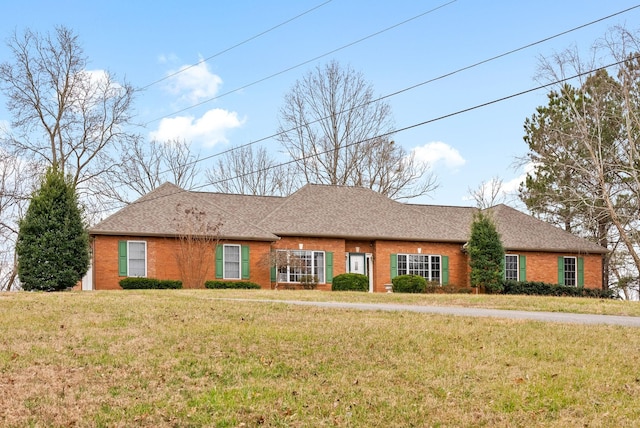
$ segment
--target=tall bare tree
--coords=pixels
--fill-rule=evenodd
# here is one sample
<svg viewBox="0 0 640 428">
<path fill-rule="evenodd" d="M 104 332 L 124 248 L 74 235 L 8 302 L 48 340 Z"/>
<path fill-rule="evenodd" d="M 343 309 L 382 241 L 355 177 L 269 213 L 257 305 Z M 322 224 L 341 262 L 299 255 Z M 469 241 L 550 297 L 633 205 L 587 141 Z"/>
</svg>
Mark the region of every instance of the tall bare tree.
<svg viewBox="0 0 640 428">
<path fill-rule="evenodd" d="M 14 289 L 17 285 L 17 262 L 14 249 L 18 233 L 18 221 L 23 215 L 27 208 L 29 201 L 29 196 L 37 182 L 38 170 L 37 166 L 25 161 L 21 160 L 1 149 L 0 150 L 0 291 Z"/>
<path fill-rule="evenodd" d="M 216 250 L 220 236 L 220 230 L 223 225 L 221 221 L 211 221 L 205 211 L 194 206 L 185 206 L 179 203 L 176 207 L 176 214 L 174 221 L 180 233 L 177 239 L 178 245 L 175 254 L 178 268 L 184 288 L 204 288 L 213 259 L 212 252 Z"/>
<path fill-rule="evenodd" d="M 503 190 L 503 180 L 496 176 L 489 181 L 484 181 L 475 189 L 468 188 L 468 194 L 473 201 L 475 201 L 476 205 L 479 209 L 485 209 L 501 203 L 506 203 L 506 196 Z"/>
<path fill-rule="evenodd" d="M 637 277 L 640 271 L 640 255 L 638 251 L 640 219 L 640 120 L 640 62 L 637 55 L 640 49 L 638 36 L 618 27 L 595 45 L 589 60 L 584 61 L 575 48 L 542 60 L 541 69 L 544 76 L 552 81 L 559 81 L 597 68 L 596 59 L 604 57 L 610 62 L 617 62 L 611 74 L 604 70 L 583 74 L 575 87 L 565 83 L 557 87 L 549 96 L 549 105 L 538 108 L 536 114 L 525 123 L 529 148 L 529 159 L 535 166 L 534 172 L 530 174 L 521 192 L 524 202 L 535 212 L 548 212 L 561 216 L 572 231 L 582 234 L 617 252 L 616 257 L 618 266 L 625 265 L 619 261 L 625 256 L 632 261 L 633 272 L 613 270 L 612 274 Z"/>
<path fill-rule="evenodd" d="M 86 187 L 82 190 L 82 184 L 104 173 L 113 163 L 108 149 L 130 137 L 127 127 L 132 117 L 130 112 L 134 91 L 129 84 L 118 81 L 107 71 L 94 72 L 87 70 L 87 61 L 77 36 L 69 28 L 57 27 L 54 34 L 40 34 L 27 29 L 22 35 L 14 33 L 8 44 L 14 61 L 0 64 L 0 83 L 7 100 L 7 106 L 12 115 L 11 132 L 3 136 L 3 142 L 17 154 L 50 165 L 54 165 L 66 175 L 71 175 L 74 185 L 79 191 L 90 192 Z"/>
<path fill-rule="evenodd" d="M 295 174 L 291 174 L 288 168 L 278 163 L 276 159 L 270 156 L 265 147 L 258 147 L 255 151 L 252 146 L 247 145 L 239 147 L 233 147 L 221 156 L 214 165 L 206 170 L 207 182 L 213 186 L 217 191 L 228 193 L 270 196 L 277 196 L 288 195 L 298 187 L 297 180 Z"/>
<path fill-rule="evenodd" d="M 361 185 L 397 199 L 410 198 L 424 195 L 436 187 L 435 179 L 427 165 L 418 162 L 391 139 L 393 124 L 390 105 L 374 98 L 373 86 L 366 82 L 361 74 L 348 67 L 344 68 L 334 61 L 312 71 L 296 82 L 285 97 L 284 104 L 280 111 L 280 124 L 278 139 L 292 160 L 296 160 L 297 171 L 304 183 L 319 183 L 337 185 Z"/>
<path fill-rule="evenodd" d="M 124 144 L 119 157 L 113 167 L 109 169 L 104 180 L 95 180 L 94 185 L 101 189 L 101 193 L 108 195 L 111 200 L 128 203 L 135 199 L 148 193 L 167 181 L 185 189 L 191 189 L 199 184 L 200 166 L 199 168 L 200 156 L 192 151 L 189 142 L 180 138 L 163 142 L 154 141 L 148 142 L 138 138 L 134 138 Z"/>
</svg>

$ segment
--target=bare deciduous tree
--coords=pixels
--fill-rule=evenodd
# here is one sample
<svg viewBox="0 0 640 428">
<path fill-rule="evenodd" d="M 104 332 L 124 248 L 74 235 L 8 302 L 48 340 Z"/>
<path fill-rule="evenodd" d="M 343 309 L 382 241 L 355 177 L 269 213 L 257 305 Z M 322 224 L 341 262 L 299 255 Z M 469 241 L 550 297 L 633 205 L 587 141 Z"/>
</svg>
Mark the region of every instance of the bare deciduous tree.
<svg viewBox="0 0 640 428">
<path fill-rule="evenodd" d="M 51 165 L 56 165 L 64 173 L 71 176 L 79 193 L 92 192 L 90 188 L 81 188 L 82 184 L 103 173 L 112 163 L 108 149 L 131 137 L 126 128 L 131 120 L 130 110 L 134 91 L 129 84 L 115 81 L 111 74 L 104 71 L 94 72 L 87 70 L 87 60 L 76 35 L 66 27 L 57 27 L 55 33 L 44 35 L 28 30 L 21 35 L 14 33 L 8 44 L 14 61 L 0 64 L 0 83 L 7 98 L 7 106 L 12 115 L 12 131 L 2 139 L 16 154 Z"/>
<path fill-rule="evenodd" d="M 610 272 L 619 277 L 614 282 L 628 276 L 637 278 L 640 271 L 640 254 L 638 250 L 640 219 L 640 115 L 640 45 L 638 35 L 618 27 L 594 46 L 586 63 L 576 49 L 571 49 L 542 60 L 541 67 L 542 76 L 552 81 L 561 81 L 573 75 L 585 74 L 577 78 L 578 86 L 562 83 L 550 95 L 549 106 L 538 108 L 537 113 L 525 123 L 530 151 L 527 159 L 537 166 L 529 176 L 521 193 L 530 208 L 562 214 L 574 232 L 580 233 L 615 251 L 616 266 L 626 266 L 625 269 L 614 269 Z M 617 62 L 611 73 L 603 69 L 589 73 L 584 72 L 597 68 L 597 60 L 604 57 L 609 63 Z M 631 264 L 621 263 L 623 257 L 632 260 Z M 616 246 L 619 239 L 623 247 Z M 629 271 L 628 266 L 633 266 L 633 272 Z"/>
<path fill-rule="evenodd" d="M 254 151 L 252 146 L 230 148 L 213 166 L 206 170 L 207 181 L 218 191 L 227 193 L 268 196 L 277 196 L 288 195 L 297 188 L 295 175 L 269 155 L 264 147 L 259 147 Z"/>
<path fill-rule="evenodd" d="M 349 68 L 343 68 L 334 61 L 309 73 L 296 83 L 285 97 L 284 104 L 280 111 L 280 126 L 278 138 L 290 158 L 296 161 L 297 171 L 304 183 L 318 183 L 336 185 L 357 185 L 367 187 L 396 199 L 405 199 L 424 195 L 436 187 L 433 175 L 428 173 L 428 165 L 421 165 L 390 138 L 393 128 L 390 105 L 375 99 L 372 86 L 365 81 L 362 75 Z"/>
<path fill-rule="evenodd" d="M 222 225 L 221 221 L 211 222 L 205 212 L 197 207 L 178 204 L 176 208 L 176 214 L 174 221 L 180 232 L 178 238 L 178 247 L 175 255 L 184 288 L 203 288 L 211 266 L 213 265 L 212 250 L 215 250 L 219 240 L 219 236 Z"/>
<path fill-rule="evenodd" d="M 165 182 L 170 182 L 184 189 L 191 189 L 199 184 L 198 179 L 200 171 L 199 165 L 200 157 L 192 152 L 189 143 L 185 140 L 176 139 L 163 142 L 152 141 L 148 143 L 136 137 L 123 146 L 119 161 L 106 174 L 107 180 L 96 180 L 95 185 L 99 187 L 103 194 L 109 195 L 110 199 L 127 203 L 150 192 Z"/>
<path fill-rule="evenodd" d="M 23 161 L 1 149 L 0 150 L 0 291 L 14 289 L 16 285 L 17 269 L 16 259 L 14 250 L 18 232 L 18 221 L 26 210 L 33 187 L 37 182 L 37 174 L 38 168 L 33 164 Z"/>
<path fill-rule="evenodd" d="M 506 196 L 503 190 L 503 180 L 496 176 L 489 181 L 488 182 L 484 181 L 475 189 L 468 188 L 468 196 L 474 201 L 479 209 L 484 209 L 506 202 Z"/>
</svg>

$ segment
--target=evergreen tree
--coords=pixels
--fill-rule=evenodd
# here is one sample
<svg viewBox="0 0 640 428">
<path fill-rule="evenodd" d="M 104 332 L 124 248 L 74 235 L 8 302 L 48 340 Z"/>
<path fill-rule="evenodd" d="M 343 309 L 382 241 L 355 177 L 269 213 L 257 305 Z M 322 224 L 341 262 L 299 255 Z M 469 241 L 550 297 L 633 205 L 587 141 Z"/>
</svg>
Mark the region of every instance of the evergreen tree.
<svg viewBox="0 0 640 428">
<path fill-rule="evenodd" d="M 54 166 L 48 169 L 41 182 L 41 186 L 33 195 L 25 217 L 20 223 L 16 251 L 18 259 L 18 274 L 23 290 L 58 291 L 73 287 L 87 272 L 89 265 L 89 241 L 78 204 L 75 189 L 70 180 L 66 180 L 62 172 Z"/>
<path fill-rule="evenodd" d="M 494 223 L 490 217 L 480 212 L 475 217 L 472 225 L 471 236 L 468 243 L 469 263 L 471 267 L 470 279 L 472 287 L 484 287 L 487 292 L 498 292 L 502 291 L 503 285 L 503 276 L 505 252 L 501 240 Z"/>
</svg>

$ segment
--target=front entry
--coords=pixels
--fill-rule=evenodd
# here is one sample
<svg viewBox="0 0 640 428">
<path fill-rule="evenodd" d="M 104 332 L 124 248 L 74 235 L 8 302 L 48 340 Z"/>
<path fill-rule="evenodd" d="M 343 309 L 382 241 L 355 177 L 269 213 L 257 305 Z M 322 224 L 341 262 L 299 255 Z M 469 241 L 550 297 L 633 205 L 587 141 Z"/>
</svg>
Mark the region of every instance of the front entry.
<svg viewBox="0 0 640 428">
<path fill-rule="evenodd" d="M 349 253 L 348 256 L 347 268 L 349 273 L 355 273 L 362 274 L 368 276 L 369 280 L 369 291 L 373 292 L 372 260 L 372 254 L 358 253 Z"/>
<path fill-rule="evenodd" d="M 365 254 L 361 253 L 349 253 L 349 273 L 356 273 L 366 275 Z"/>
</svg>

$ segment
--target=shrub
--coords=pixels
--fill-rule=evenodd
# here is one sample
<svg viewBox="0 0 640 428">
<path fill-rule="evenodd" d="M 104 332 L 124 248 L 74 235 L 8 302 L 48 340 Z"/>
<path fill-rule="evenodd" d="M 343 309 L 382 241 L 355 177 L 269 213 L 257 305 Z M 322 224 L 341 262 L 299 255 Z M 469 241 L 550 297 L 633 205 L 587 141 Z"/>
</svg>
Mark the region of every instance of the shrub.
<svg viewBox="0 0 640 428">
<path fill-rule="evenodd" d="M 120 286 L 124 289 L 182 289 L 182 282 L 177 280 L 163 280 L 152 278 L 132 277 L 128 277 L 130 278 L 125 278 L 119 281 Z"/>
<path fill-rule="evenodd" d="M 332 291 L 365 291 L 365 292 L 369 290 L 369 279 L 366 275 L 355 273 L 346 273 L 344 274 L 340 274 L 333 278 L 332 285 Z"/>
<path fill-rule="evenodd" d="M 25 216 L 19 223 L 19 230 L 15 249 L 18 262 L 18 274 L 22 287 L 26 291 L 61 291 L 72 287 L 78 283 L 89 268 L 89 239 L 83 223 L 81 209 L 79 208 L 75 188 L 70 179 L 64 177 L 63 173 L 54 167 L 50 167 L 40 182 L 40 188 L 33 194 Z"/>
<path fill-rule="evenodd" d="M 593 298 L 614 298 L 615 294 L 613 290 L 594 289 L 579 287 L 565 286 L 541 282 L 529 281 L 524 282 L 516 281 L 504 281 L 503 294 L 537 295 L 554 296 L 592 297 Z"/>
<path fill-rule="evenodd" d="M 469 264 L 471 268 L 470 277 L 471 287 L 483 287 L 489 293 L 498 293 L 502 291 L 503 283 L 503 275 L 505 252 L 494 222 L 489 216 L 479 212 L 474 217 L 471 229 L 471 234 L 468 244 Z"/>
<path fill-rule="evenodd" d="M 314 275 L 303 275 L 300 279 L 300 283 L 302 288 L 306 290 L 309 290 L 316 289 L 318 282 L 318 277 Z"/>
<path fill-rule="evenodd" d="M 404 293 L 425 293 L 427 285 L 426 279 L 420 276 L 414 275 L 400 275 L 392 279 L 393 292 Z"/>
<path fill-rule="evenodd" d="M 261 289 L 260 285 L 252 282 L 246 281 L 206 281 L 204 286 L 208 289 Z"/>
</svg>

